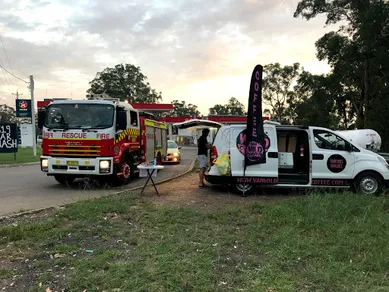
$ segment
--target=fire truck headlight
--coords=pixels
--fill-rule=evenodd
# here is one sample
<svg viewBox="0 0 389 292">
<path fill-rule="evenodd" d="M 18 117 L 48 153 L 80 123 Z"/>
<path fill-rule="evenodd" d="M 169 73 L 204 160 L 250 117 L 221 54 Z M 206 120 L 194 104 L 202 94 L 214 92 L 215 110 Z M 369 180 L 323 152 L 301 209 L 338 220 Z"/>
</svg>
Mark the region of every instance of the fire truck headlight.
<svg viewBox="0 0 389 292">
<path fill-rule="evenodd" d="M 101 160 L 99 164 L 100 170 L 100 172 L 109 172 L 110 170 L 110 161 L 105 160 Z"/>
<path fill-rule="evenodd" d="M 46 158 L 42 158 L 41 161 L 41 170 L 47 172 L 48 170 L 48 159 Z"/>
</svg>

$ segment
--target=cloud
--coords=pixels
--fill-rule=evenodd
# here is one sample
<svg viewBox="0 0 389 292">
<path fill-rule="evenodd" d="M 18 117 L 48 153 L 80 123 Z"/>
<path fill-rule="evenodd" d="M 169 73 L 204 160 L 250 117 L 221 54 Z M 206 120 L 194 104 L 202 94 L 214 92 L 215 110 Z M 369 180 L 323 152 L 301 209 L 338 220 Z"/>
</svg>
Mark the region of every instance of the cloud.
<svg viewBox="0 0 389 292">
<path fill-rule="evenodd" d="M 141 67 L 143 73 L 147 75 L 152 86 L 163 93 L 165 102 L 177 99 L 197 104 L 202 112 L 206 115 L 210 99 L 216 103 L 225 103 L 233 94 L 245 105 L 251 71 L 257 63 L 265 64 L 273 62 L 288 64 L 299 61 L 318 71 L 326 69 L 315 58 L 314 42 L 328 30 L 323 27 L 325 19 L 316 19 L 309 22 L 292 17 L 298 0 L 216 0 L 212 1 L 156 0 L 147 1 L 135 0 L 118 0 L 109 2 L 100 0 L 58 0 L 52 1 L 4 0 L 3 8 L 0 14 L 0 33 L 3 37 L 13 68 L 22 76 L 34 75 L 40 87 L 37 92 L 38 99 L 45 97 L 46 89 L 53 95 L 69 95 L 69 83 L 74 97 L 83 98 L 89 82 L 97 72 L 120 63 L 132 63 Z M 4 54 L 0 53 L 0 58 L 4 59 Z"/>
</svg>

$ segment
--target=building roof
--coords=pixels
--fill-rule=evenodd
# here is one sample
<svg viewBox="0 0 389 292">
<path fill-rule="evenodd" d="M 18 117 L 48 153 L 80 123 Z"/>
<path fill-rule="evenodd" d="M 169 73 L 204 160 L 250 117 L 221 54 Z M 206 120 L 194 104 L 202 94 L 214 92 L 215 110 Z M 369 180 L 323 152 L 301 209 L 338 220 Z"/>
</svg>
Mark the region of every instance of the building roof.
<svg viewBox="0 0 389 292">
<path fill-rule="evenodd" d="M 173 111 L 174 108 L 173 105 L 169 103 L 165 104 L 147 103 L 130 103 L 133 107 L 134 108 L 141 111 L 160 112 L 166 112 Z"/>
</svg>

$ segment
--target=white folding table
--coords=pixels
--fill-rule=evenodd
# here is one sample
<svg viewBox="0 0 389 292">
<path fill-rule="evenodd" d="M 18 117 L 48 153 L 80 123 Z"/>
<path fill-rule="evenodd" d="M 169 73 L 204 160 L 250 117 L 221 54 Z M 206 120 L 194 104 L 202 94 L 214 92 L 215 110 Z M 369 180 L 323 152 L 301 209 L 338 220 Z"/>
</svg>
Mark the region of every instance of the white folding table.
<svg viewBox="0 0 389 292">
<path fill-rule="evenodd" d="M 153 182 L 152 176 L 156 176 L 155 170 L 156 171 L 163 169 L 164 169 L 164 166 L 160 165 L 155 165 L 157 166 L 151 165 L 147 165 L 141 164 L 136 167 L 141 171 L 142 174 L 142 170 L 145 170 L 147 173 L 147 179 L 145 184 L 140 194 L 143 194 L 145 188 L 150 180 L 152 180 L 151 181 L 158 196 L 160 196 L 154 181 Z"/>
</svg>

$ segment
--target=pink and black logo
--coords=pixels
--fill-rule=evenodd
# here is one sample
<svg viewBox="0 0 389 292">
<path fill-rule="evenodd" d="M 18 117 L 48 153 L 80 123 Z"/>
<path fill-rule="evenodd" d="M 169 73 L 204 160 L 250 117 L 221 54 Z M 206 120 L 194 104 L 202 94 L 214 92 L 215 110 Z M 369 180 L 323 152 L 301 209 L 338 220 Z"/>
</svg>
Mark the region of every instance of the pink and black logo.
<svg viewBox="0 0 389 292">
<path fill-rule="evenodd" d="M 253 162 L 260 161 L 265 155 L 267 153 L 270 146 L 270 140 L 269 138 L 265 133 L 264 138 L 264 148 L 260 143 L 255 141 L 251 141 L 247 147 L 247 159 Z M 243 130 L 238 136 L 236 142 L 237 147 L 240 152 L 244 155 L 246 154 L 246 130 Z"/>
<path fill-rule="evenodd" d="M 346 167 L 347 163 L 346 159 L 342 156 L 337 154 L 334 154 L 329 157 L 327 161 L 327 166 L 330 171 L 334 173 L 339 173 L 343 171 Z"/>
</svg>

